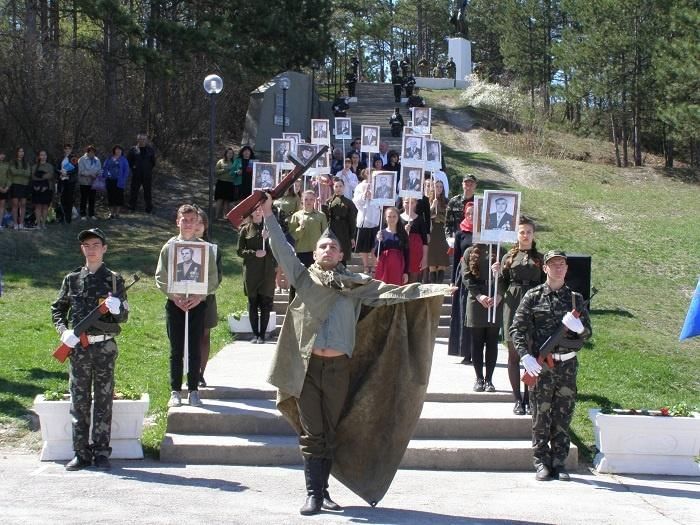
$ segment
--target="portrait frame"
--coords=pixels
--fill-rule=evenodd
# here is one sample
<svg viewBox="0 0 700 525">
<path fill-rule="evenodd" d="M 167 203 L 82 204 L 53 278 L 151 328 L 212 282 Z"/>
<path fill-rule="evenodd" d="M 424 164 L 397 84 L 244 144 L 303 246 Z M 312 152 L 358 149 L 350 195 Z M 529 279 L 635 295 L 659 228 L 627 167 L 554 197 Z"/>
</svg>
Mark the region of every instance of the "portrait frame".
<svg viewBox="0 0 700 525">
<path fill-rule="evenodd" d="M 191 295 L 208 295 L 209 243 L 201 241 L 174 241 L 169 244 L 168 253 L 168 293 Z M 191 263 L 187 265 L 182 251 L 190 249 Z M 194 277 L 193 280 L 187 277 Z"/>
<path fill-rule="evenodd" d="M 285 138 L 273 138 L 271 141 L 271 149 L 270 156 L 271 162 L 277 163 L 281 169 L 293 169 L 293 164 L 288 159 L 289 152 L 294 151 L 292 148 L 294 140 Z M 285 154 L 281 153 L 286 150 Z"/>
<path fill-rule="evenodd" d="M 441 169 L 442 165 L 442 157 L 441 142 L 438 140 L 434 140 L 427 137 L 425 141 L 426 153 L 426 159 L 425 166 L 426 170 L 433 172 Z M 432 158 L 433 156 L 432 152 L 434 151 L 433 148 L 436 148 L 436 158 Z"/>
<path fill-rule="evenodd" d="M 411 198 L 420 199 L 423 197 L 424 171 L 423 167 L 413 166 L 404 166 L 402 163 L 401 170 L 401 176 L 399 180 L 399 196 L 403 198 Z M 413 172 L 418 172 L 418 189 L 409 187 L 410 175 Z"/>
<path fill-rule="evenodd" d="M 368 125 L 362 125 L 360 137 L 361 143 L 360 152 L 379 153 L 380 135 L 380 126 Z"/>
<path fill-rule="evenodd" d="M 311 119 L 311 131 L 310 135 L 311 139 L 311 144 L 315 144 L 330 145 L 330 124 L 328 119 Z"/>
<path fill-rule="evenodd" d="M 425 139 L 421 135 L 409 134 L 403 136 L 402 143 L 402 147 L 401 162 L 402 166 L 424 167 L 425 163 Z M 417 144 L 417 148 L 410 148 L 412 144 Z"/>
<path fill-rule="evenodd" d="M 347 117 L 336 117 L 334 123 L 334 134 L 337 140 L 352 140 L 352 125 L 351 118 Z M 346 133 L 342 132 L 346 130 Z"/>
<path fill-rule="evenodd" d="M 480 243 L 481 241 L 482 214 L 484 198 L 483 195 L 475 195 L 473 202 L 473 217 L 472 240 L 472 244 Z"/>
<path fill-rule="evenodd" d="M 372 181 L 371 185 L 372 199 L 371 201 L 373 205 L 386 206 L 394 206 L 396 203 L 396 181 L 397 173 L 393 171 L 374 171 L 372 174 Z M 384 189 L 385 185 L 378 184 L 385 181 L 388 178 L 390 191 L 389 196 L 383 196 L 387 194 Z"/>
<path fill-rule="evenodd" d="M 330 158 L 331 154 L 329 149 L 325 154 L 321 155 L 316 162 L 316 173 L 319 175 L 330 174 L 331 163 Z"/>
<path fill-rule="evenodd" d="M 260 190 L 268 188 L 273 188 L 278 179 L 279 165 L 273 162 L 265 163 L 267 162 L 259 162 L 253 162 L 252 189 L 255 190 Z M 269 171 L 270 176 L 269 183 L 266 184 L 262 179 L 262 174 L 265 170 Z"/>
<path fill-rule="evenodd" d="M 282 136 L 283 139 L 287 139 L 292 141 L 292 149 L 289 151 L 296 151 L 296 145 L 302 141 L 301 134 L 302 133 L 294 132 L 284 132 L 283 131 Z"/>
<path fill-rule="evenodd" d="M 480 238 L 482 243 L 517 243 L 517 230 L 520 213 L 521 193 L 513 191 L 493 190 L 486 190 L 484 193 L 484 201 L 481 219 L 481 234 Z M 505 207 L 499 220 L 498 216 L 499 211 L 497 209 L 501 200 L 505 200 Z"/>
<path fill-rule="evenodd" d="M 319 145 L 315 144 L 303 143 L 304 142 L 297 144 L 297 157 L 305 164 L 317 153 Z M 317 174 L 316 166 L 314 166 L 306 170 L 304 174 L 305 177 L 311 177 Z"/>
<path fill-rule="evenodd" d="M 427 134 L 431 133 L 431 108 L 421 107 L 411 107 L 412 115 L 412 125 L 416 133 Z"/>
</svg>

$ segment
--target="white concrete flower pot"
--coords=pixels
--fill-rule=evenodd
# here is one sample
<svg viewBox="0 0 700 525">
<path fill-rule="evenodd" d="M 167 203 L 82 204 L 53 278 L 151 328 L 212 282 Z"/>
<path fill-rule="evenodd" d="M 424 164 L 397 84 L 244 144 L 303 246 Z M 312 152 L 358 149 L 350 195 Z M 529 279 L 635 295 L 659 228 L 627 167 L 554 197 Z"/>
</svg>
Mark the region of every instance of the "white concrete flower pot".
<svg viewBox="0 0 700 525">
<path fill-rule="evenodd" d="M 72 440 L 72 426 L 70 412 L 70 399 L 55 401 L 46 401 L 43 395 L 37 395 L 32 409 L 39 415 L 43 443 L 40 460 L 44 461 L 55 460 L 70 460 L 74 455 Z M 149 407 L 149 395 L 143 393 L 140 400 L 114 400 L 110 444 L 112 451 L 111 457 L 117 459 L 140 459 L 144 458 L 141 442 L 144 419 Z"/>
<path fill-rule="evenodd" d="M 596 445 L 599 452 L 594 459 L 596 470 L 601 473 L 678 475 L 687 476 L 700 476 L 700 466 L 695 459 L 700 453 L 700 414 L 694 412 L 694 417 L 670 417 L 639 415 L 603 414 L 599 409 L 591 409 L 588 416 L 594 424 Z"/>
<path fill-rule="evenodd" d="M 233 333 L 252 333 L 252 328 L 250 322 L 249 315 L 247 313 L 240 315 L 240 319 L 236 319 L 233 314 L 228 314 L 228 320 L 230 331 Z M 266 333 L 270 333 L 276 329 L 277 322 L 276 317 L 276 312 L 272 311 L 270 314 L 270 318 L 267 326 Z"/>
</svg>

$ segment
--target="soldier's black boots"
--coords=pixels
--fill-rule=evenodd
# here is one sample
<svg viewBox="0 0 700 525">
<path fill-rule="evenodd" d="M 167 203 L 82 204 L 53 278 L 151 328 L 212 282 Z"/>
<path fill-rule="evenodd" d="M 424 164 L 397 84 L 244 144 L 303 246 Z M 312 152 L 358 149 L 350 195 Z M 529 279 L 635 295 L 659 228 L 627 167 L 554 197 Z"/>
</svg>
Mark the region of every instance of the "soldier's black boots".
<svg viewBox="0 0 700 525">
<path fill-rule="evenodd" d="M 324 482 L 323 489 L 323 499 L 322 508 L 328 510 L 334 511 L 338 511 L 342 510 L 342 507 L 333 501 L 330 496 L 328 490 L 329 484 L 328 482 L 332 466 L 332 459 L 328 458 L 323 458 L 323 478 Z"/>
<path fill-rule="evenodd" d="M 107 470 L 111 469 L 111 465 L 110 461 L 108 457 L 103 455 L 97 455 L 94 459 L 94 464 L 96 468 L 103 470 Z"/>
<path fill-rule="evenodd" d="M 548 481 L 552 479 L 551 472 L 549 468 L 545 465 L 541 464 L 536 466 L 536 481 Z"/>
<path fill-rule="evenodd" d="M 70 462 L 65 465 L 65 469 L 69 471 L 76 471 L 88 467 L 92 465 L 92 461 L 84 459 L 76 455 Z"/>
<path fill-rule="evenodd" d="M 308 458 L 304 458 L 304 469 L 307 492 L 307 497 L 305 503 L 300 509 L 300 515 L 311 515 L 319 513 L 322 509 L 323 501 L 324 470 L 323 458 L 312 457 Z"/>
</svg>

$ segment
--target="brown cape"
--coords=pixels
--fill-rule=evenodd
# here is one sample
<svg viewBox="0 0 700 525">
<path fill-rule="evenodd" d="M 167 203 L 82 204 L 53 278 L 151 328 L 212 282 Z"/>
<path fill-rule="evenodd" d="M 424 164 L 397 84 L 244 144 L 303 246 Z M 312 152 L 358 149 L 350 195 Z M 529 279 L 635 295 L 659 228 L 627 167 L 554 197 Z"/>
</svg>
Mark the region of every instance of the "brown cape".
<svg viewBox="0 0 700 525">
<path fill-rule="evenodd" d="M 382 499 L 391 484 L 420 416 L 431 369 L 433 351 L 443 295 L 426 297 L 395 305 L 373 308 L 358 322 L 356 330 L 357 338 L 350 364 L 350 386 L 344 412 L 338 424 L 333 462 L 333 475 L 351 490 L 373 506 Z M 278 396 L 278 408 L 299 434 L 301 430 L 296 398 Z"/>
</svg>

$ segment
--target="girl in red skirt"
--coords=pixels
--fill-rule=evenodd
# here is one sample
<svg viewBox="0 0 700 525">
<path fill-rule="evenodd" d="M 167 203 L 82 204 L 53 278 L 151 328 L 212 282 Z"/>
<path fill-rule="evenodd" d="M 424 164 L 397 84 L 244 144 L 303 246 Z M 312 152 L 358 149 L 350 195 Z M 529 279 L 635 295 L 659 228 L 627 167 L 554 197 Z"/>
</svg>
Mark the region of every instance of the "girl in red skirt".
<svg viewBox="0 0 700 525">
<path fill-rule="evenodd" d="M 389 284 L 402 285 L 408 282 L 409 239 L 396 207 L 388 207 L 385 211 L 385 217 L 387 226 L 378 232 L 374 252 L 377 258 L 377 262 L 375 278 Z"/>
</svg>

